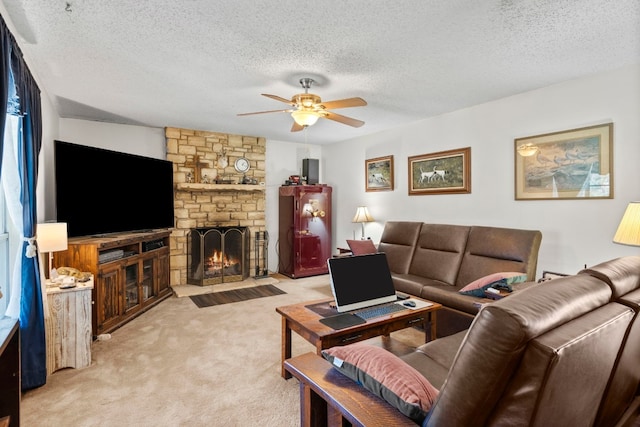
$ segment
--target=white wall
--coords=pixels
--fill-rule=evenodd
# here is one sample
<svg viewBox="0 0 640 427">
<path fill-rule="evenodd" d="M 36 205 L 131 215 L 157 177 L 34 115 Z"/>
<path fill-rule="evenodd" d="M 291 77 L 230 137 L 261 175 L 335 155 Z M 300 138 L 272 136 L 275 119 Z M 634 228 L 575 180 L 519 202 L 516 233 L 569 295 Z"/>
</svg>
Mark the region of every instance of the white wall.
<svg viewBox="0 0 640 427">
<path fill-rule="evenodd" d="M 270 235 L 269 254 L 269 270 L 277 270 L 278 188 L 290 174 L 300 174 L 302 158 L 320 158 L 320 181 L 333 186 L 333 247 L 342 246 L 345 239 L 359 236 L 361 226 L 350 222 L 357 206 L 367 205 L 377 222 L 366 225 L 367 235 L 378 241 L 385 220 L 418 220 L 428 222 L 500 226 L 542 230 L 543 238 L 538 267 L 538 276 L 545 270 L 574 273 L 583 267 L 619 256 L 640 254 L 640 249 L 612 243 L 612 237 L 628 202 L 640 199 L 640 169 L 636 167 L 640 160 L 640 65 L 556 85 L 424 120 L 399 129 L 326 146 L 319 146 L 271 140 L 267 141 L 266 177 L 266 224 Z M 614 199 L 600 200 L 514 201 L 514 138 L 582 127 L 607 122 L 614 122 Z M 158 158 L 165 158 L 164 129 L 67 119 L 59 119 L 59 136 L 55 136 L 55 124 L 46 126 L 43 145 L 46 193 L 53 193 L 52 140 L 57 139 Z M 407 157 L 468 146 L 472 148 L 472 194 L 407 196 Z M 366 193 L 364 189 L 364 160 L 390 154 L 394 155 L 395 173 L 395 191 Z M 52 202 L 47 201 L 46 220 L 54 219 Z"/>
<path fill-rule="evenodd" d="M 402 128 L 323 147 L 326 182 L 334 187 L 334 247 L 360 233 L 360 225 L 350 223 L 357 205 L 367 205 L 377 222 L 366 224 L 367 235 L 377 242 L 386 220 L 415 220 L 438 223 L 499 226 L 541 230 L 543 235 L 538 265 L 538 276 L 545 270 L 574 273 L 586 265 L 591 265 L 619 256 L 640 254 L 640 249 L 611 243 L 614 233 L 628 202 L 640 199 L 640 104 L 640 64 L 615 71 L 568 82 L 427 119 Z M 568 200 L 514 201 L 514 138 L 523 137 L 599 124 L 614 122 L 614 199 L 600 200 Z M 460 148 L 471 146 L 472 193 L 457 195 L 430 195 L 408 196 L 407 157 L 416 155 Z M 364 189 L 364 159 L 394 154 L 395 176 L 395 191 L 366 193 Z"/>
<path fill-rule="evenodd" d="M 62 118 L 60 123 L 59 140 L 99 148 L 160 159 L 166 159 L 166 142 L 164 129 L 140 126 L 117 124 L 93 121 Z"/>
<path fill-rule="evenodd" d="M 53 160 L 53 146 L 52 142 L 57 136 L 59 132 L 59 125 L 58 114 L 47 93 L 40 85 L 41 93 L 41 108 L 43 129 L 41 150 L 39 156 L 38 181 L 36 188 L 37 218 L 38 223 L 55 220 L 55 180 Z"/>
</svg>

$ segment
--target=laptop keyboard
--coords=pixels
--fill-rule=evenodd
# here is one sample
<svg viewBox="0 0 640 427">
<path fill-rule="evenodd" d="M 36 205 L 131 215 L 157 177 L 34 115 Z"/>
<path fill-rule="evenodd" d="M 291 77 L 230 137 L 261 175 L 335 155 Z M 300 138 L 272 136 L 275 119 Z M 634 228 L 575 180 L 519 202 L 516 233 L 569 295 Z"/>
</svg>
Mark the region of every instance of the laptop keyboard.
<svg viewBox="0 0 640 427">
<path fill-rule="evenodd" d="M 387 304 L 383 304 L 370 307 L 354 311 L 353 314 L 365 320 L 383 316 L 391 314 L 400 311 L 406 310 L 408 308 L 399 304 L 393 303 L 389 303 Z"/>
</svg>

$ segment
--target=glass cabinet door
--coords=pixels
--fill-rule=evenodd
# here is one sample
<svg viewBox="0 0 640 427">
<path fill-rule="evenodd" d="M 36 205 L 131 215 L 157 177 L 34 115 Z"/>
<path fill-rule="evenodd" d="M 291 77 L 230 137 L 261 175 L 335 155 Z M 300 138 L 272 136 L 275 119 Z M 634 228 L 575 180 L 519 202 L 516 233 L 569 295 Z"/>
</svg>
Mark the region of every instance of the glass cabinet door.
<svg viewBox="0 0 640 427">
<path fill-rule="evenodd" d="M 299 207 L 295 220 L 297 225 L 296 229 L 297 263 L 299 269 L 321 269 L 326 268 L 326 260 L 331 256 L 330 251 L 330 245 L 325 244 L 331 239 L 331 193 L 329 188 L 325 188 L 319 189 L 313 188 L 313 191 L 307 192 L 303 190 L 300 192 Z"/>
<path fill-rule="evenodd" d="M 125 266 L 125 312 L 139 305 L 140 301 L 139 299 L 138 276 L 138 262 Z"/>
<path fill-rule="evenodd" d="M 149 258 L 142 261 L 142 275 L 141 286 L 143 302 L 155 296 L 154 289 L 154 258 Z"/>
</svg>

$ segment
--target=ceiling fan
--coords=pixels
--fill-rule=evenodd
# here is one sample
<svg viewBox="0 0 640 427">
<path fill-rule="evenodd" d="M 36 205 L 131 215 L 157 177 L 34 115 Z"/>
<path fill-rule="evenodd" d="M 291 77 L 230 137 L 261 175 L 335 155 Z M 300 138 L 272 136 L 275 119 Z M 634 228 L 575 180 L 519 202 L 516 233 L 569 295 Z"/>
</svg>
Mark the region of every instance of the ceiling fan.
<svg viewBox="0 0 640 427">
<path fill-rule="evenodd" d="M 301 130 L 316 123 L 319 118 L 324 118 L 354 127 L 361 127 L 364 123 L 363 121 L 348 117 L 329 111 L 334 109 L 363 106 L 368 105 L 364 99 L 357 97 L 325 102 L 322 102 L 320 96 L 307 92 L 315 81 L 310 78 L 301 78 L 299 81 L 305 92 L 303 93 L 294 95 L 290 100 L 274 95 L 268 94 L 261 94 L 264 96 L 288 104 L 294 108 L 279 110 L 275 110 L 238 114 L 238 116 L 243 116 L 268 113 L 281 112 L 290 113 L 294 121 L 291 131 L 296 132 Z"/>
</svg>

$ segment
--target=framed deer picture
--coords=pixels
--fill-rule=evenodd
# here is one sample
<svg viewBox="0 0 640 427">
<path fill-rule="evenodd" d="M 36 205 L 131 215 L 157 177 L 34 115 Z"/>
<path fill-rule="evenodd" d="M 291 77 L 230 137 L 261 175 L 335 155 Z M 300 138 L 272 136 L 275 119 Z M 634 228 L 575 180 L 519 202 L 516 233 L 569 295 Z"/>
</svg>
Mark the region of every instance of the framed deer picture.
<svg viewBox="0 0 640 427">
<path fill-rule="evenodd" d="M 366 192 L 381 191 L 390 191 L 394 189 L 394 172 L 393 155 L 375 158 L 365 160 L 366 188 L 365 187 Z"/>
<path fill-rule="evenodd" d="M 414 156 L 408 158 L 408 178 L 409 182 L 408 191 L 409 195 L 450 194 L 471 193 L 471 147 Z"/>
</svg>

